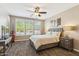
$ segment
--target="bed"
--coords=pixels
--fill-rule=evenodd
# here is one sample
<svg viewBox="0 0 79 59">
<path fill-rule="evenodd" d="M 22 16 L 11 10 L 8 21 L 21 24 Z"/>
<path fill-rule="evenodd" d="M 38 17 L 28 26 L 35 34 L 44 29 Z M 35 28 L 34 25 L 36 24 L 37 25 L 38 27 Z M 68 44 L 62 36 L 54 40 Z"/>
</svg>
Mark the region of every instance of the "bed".
<svg viewBox="0 0 79 59">
<path fill-rule="evenodd" d="M 62 31 L 57 31 L 59 32 L 52 32 L 52 34 L 48 35 L 49 34 L 41 35 L 32 35 L 30 38 L 30 43 L 33 48 L 37 51 L 38 51 L 49 48 L 53 47 L 58 46 L 58 44 L 60 40 L 59 39 L 61 32 Z"/>
</svg>

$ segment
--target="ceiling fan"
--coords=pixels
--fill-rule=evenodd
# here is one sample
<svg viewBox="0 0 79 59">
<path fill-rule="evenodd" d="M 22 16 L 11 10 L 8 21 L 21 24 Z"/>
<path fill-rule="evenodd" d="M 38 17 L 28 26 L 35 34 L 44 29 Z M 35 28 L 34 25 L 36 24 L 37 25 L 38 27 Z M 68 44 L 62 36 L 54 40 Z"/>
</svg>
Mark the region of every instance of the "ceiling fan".
<svg viewBox="0 0 79 59">
<path fill-rule="evenodd" d="M 33 13 L 36 14 L 34 15 L 41 17 L 41 14 L 45 14 L 48 13 L 44 11 L 40 11 L 40 6 L 39 8 L 38 6 L 34 8 L 34 11 L 29 10 L 25 10 Z M 32 15 L 33 15 L 33 14 L 32 13 Z"/>
</svg>

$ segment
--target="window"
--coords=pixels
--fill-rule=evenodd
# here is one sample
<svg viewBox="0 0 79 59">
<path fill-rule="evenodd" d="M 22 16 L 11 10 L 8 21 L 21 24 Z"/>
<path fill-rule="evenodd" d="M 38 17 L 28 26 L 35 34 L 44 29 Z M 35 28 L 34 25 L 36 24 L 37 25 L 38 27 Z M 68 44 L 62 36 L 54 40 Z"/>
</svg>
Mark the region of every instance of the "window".
<svg viewBox="0 0 79 59">
<path fill-rule="evenodd" d="M 25 27 L 26 35 L 32 35 L 33 33 L 33 26 L 34 28 L 33 24 L 33 20 L 26 20 L 25 23 Z"/>
<path fill-rule="evenodd" d="M 40 30 L 41 32 L 41 22 L 39 21 L 34 21 L 34 34 L 41 34 Z"/>
<path fill-rule="evenodd" d="M 26 20 L 22 19 L 18 19 L 17 17 L 16 22 L 16 34 L 19 35 L 25 35 L 25 25 L 24 21 Z"/>
<path fill-rule="evenodd" d="M 26 19 L 16 18 L 16 35 L 28 35 L 37 34 L 41 34 L 41 21 L 35 20 Z"/>
<path fill-rule="evenodd" d="M 4 19 L 3 17 L 1 21 L 0 19 L 0 38 L 4 36 L 9 37 L 10 33 L 10 19 L 7 18 L 7 20 L 4 16 Z"/>
</svg>

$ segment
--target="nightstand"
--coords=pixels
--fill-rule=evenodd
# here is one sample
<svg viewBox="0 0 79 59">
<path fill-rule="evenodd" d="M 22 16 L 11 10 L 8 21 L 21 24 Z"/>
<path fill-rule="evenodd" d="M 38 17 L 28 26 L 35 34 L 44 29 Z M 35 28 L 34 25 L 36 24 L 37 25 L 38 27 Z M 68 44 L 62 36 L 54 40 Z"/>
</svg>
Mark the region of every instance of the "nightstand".
<svg viewBox="0 0 79 59">
<path fill-rule="evenodd" d="M 73 50 L 73 39 L 72 38 L 68 38 L 64 37 L 60 39 L 60 41 L 59 46 L 66 49 L 71 50 Z"/>
</svg>

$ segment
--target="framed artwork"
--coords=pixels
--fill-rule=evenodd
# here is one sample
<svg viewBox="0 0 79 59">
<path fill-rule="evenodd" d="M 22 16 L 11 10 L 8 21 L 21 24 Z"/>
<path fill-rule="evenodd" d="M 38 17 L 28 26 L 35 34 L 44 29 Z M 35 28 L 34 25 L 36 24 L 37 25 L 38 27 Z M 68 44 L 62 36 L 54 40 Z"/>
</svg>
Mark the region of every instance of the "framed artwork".
<svg viewBox="0 0 79 59">
<path fill-rule="evenodd" d="M 61 17 L 57 19 L 57 26 L 61 25 Z"/>
<path fill-rule="evenodd" d="M 58 18 L 54 20 L 51 20 L 51 24 L 52 26 L 56 26 L 56 27 L 60 25 L 61 25 L 61 18 Z"/>
</svg>

